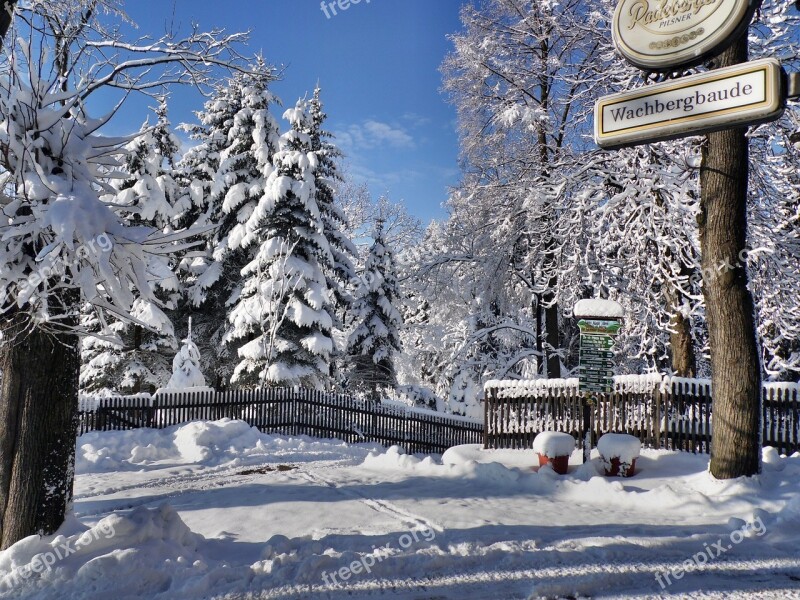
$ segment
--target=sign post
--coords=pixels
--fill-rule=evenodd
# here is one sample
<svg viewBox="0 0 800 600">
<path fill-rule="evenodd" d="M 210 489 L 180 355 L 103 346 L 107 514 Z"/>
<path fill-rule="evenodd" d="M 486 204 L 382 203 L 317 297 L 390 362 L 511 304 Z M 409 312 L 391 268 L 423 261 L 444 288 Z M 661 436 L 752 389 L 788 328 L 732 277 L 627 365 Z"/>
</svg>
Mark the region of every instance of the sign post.
<svg viewBox="0 0 800 600">
<path fill-rule="evenodd" d="M 597 394 L 613 392 L 614 338 L 619 333 L 624 312 L 622 307 L 618 303 L 608 300 L 580 300 L 575 306 L 573 310 L 580 332 L 579 371 L 579 392 L 582 397 L 582 424 L 583 456 L 584 464 L 590 460 L 592 445 L 593 419 L 592 409 L 597 400 Z"/>
<path fill-rule="evenodd" d="M 619 147 L 708 132 L 700 168 L 700 204 L 702 219 L 698 219 L 703 271 L 723 261 L 732 265 L 746 244 L 749 147 L 743 126 L 778 118 L 786 99 L 800 94 L 799 76 L 774 75 L 775 67 L 764 61 L 749 63 L 747 28 L 762 0 L 619 0 L 613 23 L 613 39 L 618 50 L 628 62 L 644 70 L 671 74 L 715 56 L 715 70 L 693 78 L 679 79 L 651 95 L 647 86 L 626 96 L 600 99 L 595 112 L 603 122 L 595 124 L 597 141 L 605 147 Z M 753 317 L 753 300 L 745 265 L 739 264 L 723 284 L 721 277 L 710 278 L 702 285 L 708 317 L 715 418 L 720 418 L 713 435 L 710 468 L 711 475 L 723 479 L 752 475 L 759 471 L 760 444 L 758 440 L 761 375 L 758 365 L 757 333 Z M 697 110 L 697 106 L 722 102 L 717 106 Z M 762 105 L 759 110 L 749 112 L 754 105 Z M 685 119 L 680 111 L 692 113 Z M 701 127 L 687 126 L 693 122 Z"/>
</svg>

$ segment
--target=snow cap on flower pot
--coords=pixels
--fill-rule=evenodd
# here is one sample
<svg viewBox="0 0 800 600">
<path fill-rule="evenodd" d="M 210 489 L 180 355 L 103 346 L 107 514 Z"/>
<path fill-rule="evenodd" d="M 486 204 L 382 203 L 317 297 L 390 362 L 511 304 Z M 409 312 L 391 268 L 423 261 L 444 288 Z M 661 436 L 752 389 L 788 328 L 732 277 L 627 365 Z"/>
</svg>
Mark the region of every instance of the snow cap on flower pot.
<svg viewBox="0 0 800 600">
<path fill-rule="evenodd" d="M 613 476 L 632 477 L 635 473 L 635 463 L 640 453 L 641 443 L 639 439 L 632 435 L 622 434 L 606 433 L 598 440 L 597 447 L 604 465 L 606 475 Z"/>
<path fill-rule="evenodd" d="M 555 471 L 560 474 L 567 474 L 569 458 L 575 447 L 575 439 L 570 435 L 565 433 L 550 431 L 546 431 L 538 434 L 534 440 L 533 449 L 539 455 L 539 467 L 550 464 Z"/>
</svg>

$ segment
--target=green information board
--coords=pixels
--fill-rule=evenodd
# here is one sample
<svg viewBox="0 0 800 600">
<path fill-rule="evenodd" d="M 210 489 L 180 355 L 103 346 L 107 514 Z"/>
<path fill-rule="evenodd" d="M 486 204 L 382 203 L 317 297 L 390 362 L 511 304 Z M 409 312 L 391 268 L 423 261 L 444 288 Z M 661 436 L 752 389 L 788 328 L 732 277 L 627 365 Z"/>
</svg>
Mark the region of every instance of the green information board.
<svg viewBox="0 0 800 600">
<path fill-rule="evenodd" d="M 601 393 L 610 393 L 613 389 L 613 356 L 614 336 L 618 334 L 621 327 L 620 321 L 615 320 L 593 319 L 579 319 L 578 324 L 580 331 L 579 378 L 579 388 L 580 392 Z"/>
</svg>

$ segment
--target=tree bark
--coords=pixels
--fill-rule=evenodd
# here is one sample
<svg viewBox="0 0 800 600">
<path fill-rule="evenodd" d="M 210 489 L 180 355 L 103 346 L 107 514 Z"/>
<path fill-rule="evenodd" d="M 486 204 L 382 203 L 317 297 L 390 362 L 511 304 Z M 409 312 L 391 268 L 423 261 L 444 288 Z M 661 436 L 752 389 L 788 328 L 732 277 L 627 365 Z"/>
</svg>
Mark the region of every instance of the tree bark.
<svg viewBox="0 0 800 600">
<path fill-rule="evenodd" d="M 709 134 L 703 149 L 703 159 L 700 173 L 701 191 L 700 236 L 702 252 L 703 286 L 710 340 L 713 400 L 713 429 L 710 469 L 713 476 L 724 479 L 757 474 L 760 468 L 760 412 L 761 376 L 754 316 L 754 304 L 748 285 L 747 266 L 738 258 L 746 246 L 748 170 L 748 144 L 743 127 Z M 747 37 L 743 37 L 719 56 L 716 62 L 719 68 L 747 61 Z"/>
<path fill-rule="evenodd" d="M 51 335 L 32 325 L 27 316 L 19 314 L 4 321 L 0 327 L 5 345 L 0 348 L 0 370 L 2 377 L 0 388 L 0 549 L 5 549 L 21 539 L 33 534 L 46 535 L 54 533 L 62 524 L 72 499 L 77 421 L 79 356 L 78 337 L 72 334 Z"/>
<path fill-rule="evenodd" d="M 3 0 L 0 3 L 0 51 L 3 47 L 4 39 L 13 19 L 13 14 L 18 0 Z"/>
<path fill-rule="evenodd" d="M 551 306 L 546 306 L 544 310 L 545 314 L 546 358 L 547 378 L 560 378 L 561 374 L 561 368 L 560 357 L 558 353 L 560 346 L 560 339 L 558 305 L 554 304 Z M 554 294 L 549 291 L 542 297 L 545 303 L 554 302 Z M 551 290 L 555 288 L 556 282 L 551 280 Z"/>
<path fill-rule="evenodd" d="M 669 340 L 670 366 L 673 373 L 677 376 L 691 378 L 696 376 L 696 355 L 692 333 L 692 326 L 691 319 L 685 317 L 681 309 L 681 292 L 667 284 L 668 288 L 665 294 L 668 308 L 672 316 L 669 325 Z M 690 277 L 688 270 L 684 268 L 680 271 L 682 276 Z"/>
<path fill-rule="evenodd" d="M 670 351 L 671 369 L 678 376 L 691 378 L 696 375 L 696 359 L 691 332 L 691 323 L 679 311 L 675 311 L 670 322 Z"/>
</svg>

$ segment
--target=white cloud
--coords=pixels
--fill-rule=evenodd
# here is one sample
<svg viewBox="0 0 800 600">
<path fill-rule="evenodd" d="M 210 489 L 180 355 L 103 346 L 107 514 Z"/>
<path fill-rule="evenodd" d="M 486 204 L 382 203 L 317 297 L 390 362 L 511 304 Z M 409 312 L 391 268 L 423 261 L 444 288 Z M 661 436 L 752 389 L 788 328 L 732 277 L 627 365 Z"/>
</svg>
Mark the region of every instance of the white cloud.
<svg viewBox="0 0 800 600">
<path fill-rule="evenodd" d="M 349 125 L 343 130 L 335 133 L 336 140 L 339 146 L 348 151 L 363 149 L 371 149 L 388 146 L 394 148 L 401 148 L 412 149 L 416 146 L 414 138 L 403 128 L 373 120 L 367 120 L 361 123 Z"/>
<path fill-rule="evenodd" d="M 408 122 L 410 122 L 413 127 L 424 127 L 429 125 L 433 122 L 429 117 L 425 117 L 413 112 L 409 112 L 402 115 L 402 119 Z"/>
</svg>

